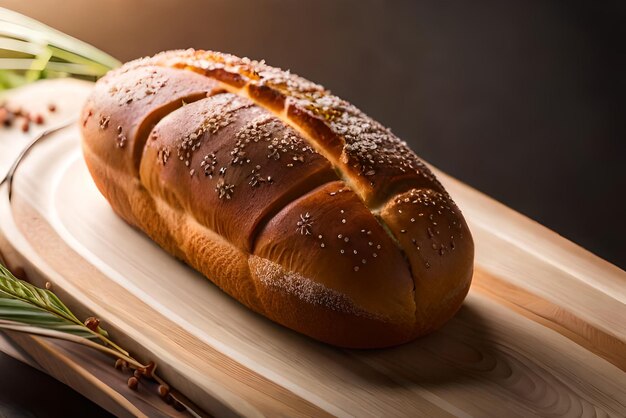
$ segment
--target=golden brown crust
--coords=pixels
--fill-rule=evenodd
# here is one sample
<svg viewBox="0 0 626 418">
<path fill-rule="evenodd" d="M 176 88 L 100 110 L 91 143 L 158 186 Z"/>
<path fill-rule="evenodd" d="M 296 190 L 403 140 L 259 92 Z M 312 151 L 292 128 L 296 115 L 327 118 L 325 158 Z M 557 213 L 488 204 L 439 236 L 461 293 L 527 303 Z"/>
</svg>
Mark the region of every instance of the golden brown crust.
<svg viewBox="0 0 626 418">
<path fill-rule="evenodd" d="M 415 284 L 416 330 L 420 335 L 429 332 L 445 323 L 459 308 L 469 289 L 473 268 L 474 249 L 472 238 L 466 223 L 456 206 L 447 195 L 430 189 L 413 189 L 390 200 L 380 213 L 381 218 L 393 234 L 409 260 Z"/>
<path fill-rule="evenodd" d="M 141 180 L 152 194 L 177 202 L 199 222 L 242 249 L 249 251 L 260 225 L 285 205 L 320 184 L 337 178 L 329 162 L 312 149 L 298 133 L 264 109 L 254 105 L 250 100 L 226 92 L 182 107 L 169 115 L 156 126 L 147 142 L 141 168 Z"/>
<path fill-rule="evenodd" d="M 379 348 L 397 345 L 412 340 L 414 333 L 412 322 L 393 321 L 369 314 L 353 304 L 351 300 L 341 293 L 330 290 L 265 258 L 251 255 L 249 262 L 253 280 L 257 283 L 256 290 L 261 313 L 274 321 L 324 342 L 348 348 Z"/>
<path fill-rule="evenodd" d="M 310 81 L 258 62 L 209 51 L 172 51 L 128 63 L 99 82 L 83 113 L 83 145 L 86 162 L 99 188 L 119 215 L 145 232 L 169 252 L 190 264 L 243 304 L 277 322 L 327 343 L 353 348 L 382 347 L 402 343 L 441 326 L 459 308 L 471 282 L 473 251 L 472 237 L 458 209 L 427 167 L 391 132 L 349 104 Z"/>
<path fill-rule="evenodd" d="M 187 50 L 176 54 L 171 52 L 149 59 L 156 64 L 190 69 L 221 81 L 234 89 L 238 89 L 254 98 L 257 102 L 287 116 L 291 122 L 303 129 L 332 162 L 338 167 L 369 207 L 377 207 L 396 194 L 414 188 L 429 187 L 441 191 L 445 191 L 432 173 L 404 142 L 395 136 L 391 131 L 369 117 L 354 106 L 332 94 L 321 86 L 295 75 L 267 65 L 265 63 L 214 52 Z"/>
<path fill-rule="evenodd" d="M 159 119 L 182 105 L 183 102 L 191 102 L 215 93 L 220 90 L 219 84 L 214 80 L 194 74 L 163 67 L 147 66 L 121 70 L 110 73 L 96 84 L 93 92 L 83 110 L 82 121 L 84 137 L 94 151 L 105 159 L 112 168 L 121 169 L 135 176 L 137 174 L 145 140 L 149 132 Z"/>
<path fill-rule="evenodd" d="M 257 240 L 254 255 L 273 261 L 288 271 L 297 273 L 302 279 L 315 283 L 316 289 L 311 286 L 288 288 L 299 280 L 295 277 L 284 284 L 286 291 L 294 291 L 303 299 L 307 299 L 315 303 L 317 296 L 322 290 L 345 296 L 334 304 L 327 300 L 319 303 L 325 303 L 335 310 L 373 317 L 388 322 L 412 324 L 415 309 L 413 299 L 413 281 L 400 251 L 358 196 L 341 182 L 337 181 L 320 187 L 292 202 L 271 219 Z M 268 279 L 265 283 L 269 286 L 281 286 Z"/>
</svg>

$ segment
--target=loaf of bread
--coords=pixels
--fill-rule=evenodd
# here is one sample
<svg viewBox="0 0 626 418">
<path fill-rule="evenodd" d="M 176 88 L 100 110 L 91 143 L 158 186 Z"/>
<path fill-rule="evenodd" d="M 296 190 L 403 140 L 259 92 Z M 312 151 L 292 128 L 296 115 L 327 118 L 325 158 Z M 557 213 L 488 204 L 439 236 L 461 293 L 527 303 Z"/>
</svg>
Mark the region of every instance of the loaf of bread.
<svg viewBox="0 0 626 418">
<path fill-rule="evenodd" d="M 473 240 L 459 209 L 431 172 L 402 141 L 358 109 L 310 81 L 260 62 L 215 52 L 190 50 L 167 52 L 127 63 L 98 81 L 81 117 L 84 157 L 96 185 L 119 216 L 148 235 L 171 254 L 185 261 L 242 304 L 278 323 L 326 343 L 351 348 L 379 348 L 404 343 L 440 327 L 456 313 L 469 289 L 473 268 Z"/>
</svg>

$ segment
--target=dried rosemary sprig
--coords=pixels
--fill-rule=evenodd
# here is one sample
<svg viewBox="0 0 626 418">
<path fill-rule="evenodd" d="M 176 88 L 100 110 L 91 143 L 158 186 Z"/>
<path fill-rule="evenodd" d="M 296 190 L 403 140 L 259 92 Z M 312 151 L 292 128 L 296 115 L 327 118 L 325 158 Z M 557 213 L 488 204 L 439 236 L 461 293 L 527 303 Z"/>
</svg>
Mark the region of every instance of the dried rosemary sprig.
<svg viewBox="0 0 626 418">
<path fill-rule="evenodd" d="M 0 264 L 0 329 L 9 329 L 13 331 L 19 331 L 77 342 L 116 356 L 140 368 L 146 367 L 130 357 L 128 352 L 120 347 L 108 338 L 108 333 L 99 326 L 90 327 L 80 321 L 54 293 L 46 289 L 42 289 L 22 280 L 17 279 L 6 267 Z"/>
<path fill-rule="evenodd" d="M 0 330 L 12 331 L 69 341 L 95 349 L 117 358 L 116 367 L 123 366 L 135 371 L 134 375 L 130 377 L 128 383 L 129 387 L 136 389 L 141 376 L 153 379 L 159 384 L 159 395 L 166 400 L 170 400 L 176 409 L 185 408 L 193 417 L 198 415 L 170 394 L 169 385 L 155 373 L 156 364 L 151 362 L 145 366 L 135 359 L 126 351 L 109 339 L 107 332 L 99 326 L 99 322 L 93 318 L 89 318 L 85 323 L 81 322 L 57 296 L 49 290 L 39 288 L 25 281 L 16 278 L 5 266 L 0 263 Z"/>
</svg>

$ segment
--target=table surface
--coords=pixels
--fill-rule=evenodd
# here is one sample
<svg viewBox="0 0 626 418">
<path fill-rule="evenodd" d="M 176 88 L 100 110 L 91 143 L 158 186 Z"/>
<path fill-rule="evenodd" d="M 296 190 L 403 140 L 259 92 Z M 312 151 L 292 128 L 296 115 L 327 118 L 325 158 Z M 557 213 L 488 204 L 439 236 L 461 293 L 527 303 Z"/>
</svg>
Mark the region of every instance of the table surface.
<svg viewBox="0 0 626 418">
<path fill-rule="evenodd" d="M 112 416 L 81 395 L 46 374 L 31 367 L 0 352 L 0 372 L 2 376 L 0 380 L 0 418 L 8 417 L 15 418 L 35 416 L 39 417 L 62 418 L 86 416 L 96 418 Z"/>
</svg>

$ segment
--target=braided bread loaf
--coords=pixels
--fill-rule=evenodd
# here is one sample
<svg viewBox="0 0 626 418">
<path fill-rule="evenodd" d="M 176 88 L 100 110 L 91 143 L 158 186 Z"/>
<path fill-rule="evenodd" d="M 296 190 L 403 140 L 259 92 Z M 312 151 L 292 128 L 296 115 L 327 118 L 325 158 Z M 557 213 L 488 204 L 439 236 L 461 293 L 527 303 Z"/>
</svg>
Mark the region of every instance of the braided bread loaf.
<svg viewBox="0 0 626 418">
<path fill-rule="evenodd" d="M 128 63 L 99 80 L 83 111 L 82 124 L 84 158 L 96 184 L 118 215 L 147 234 L 168 252 L 185 261 L 246 306 L 283 325 L 327 343 L 345 347 L 366 348 L 383 347 L 403 343 L 438 328 L 458 310 L 469 288 L 473 266 L 473 241 L 461 213 L 436 178 L 403 141 L 350 104 L 334 96 L 317 84 L 260 62 L 214 52 L 189 50 L 168 52 Z"/>
</svg>

